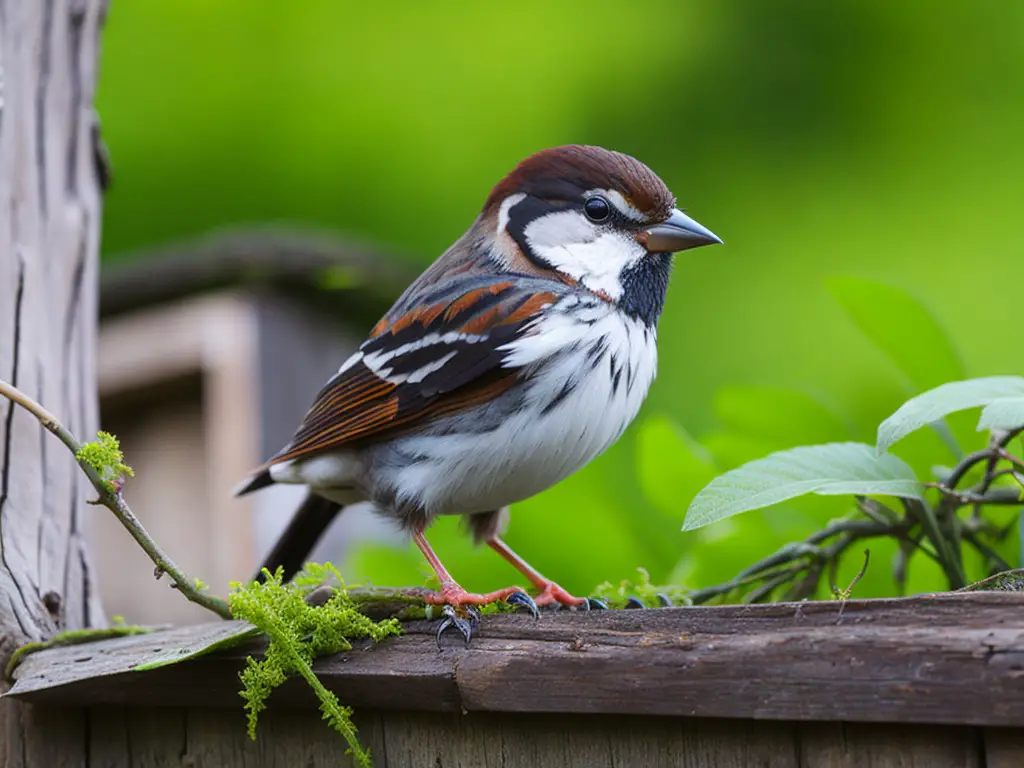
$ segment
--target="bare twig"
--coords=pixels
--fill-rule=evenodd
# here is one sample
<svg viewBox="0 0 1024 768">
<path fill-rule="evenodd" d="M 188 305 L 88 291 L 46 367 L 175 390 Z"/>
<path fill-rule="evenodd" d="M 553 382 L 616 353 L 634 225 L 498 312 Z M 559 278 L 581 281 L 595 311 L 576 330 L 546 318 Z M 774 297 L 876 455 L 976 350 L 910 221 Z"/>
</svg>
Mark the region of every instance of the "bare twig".
<svg viewBox="0 0 1024 768">
<path fill-rule="evenodd" d="M 1006 560 L 993 549 L 980 540 L 974 532 L 969 530 L 964 530 L 962 534 L 964 540 L 973 547 L 980 553 L 993 562 L 997 570 L 1001 572 L 1009 570 L 1013 567 Z"/>
<path fill-rule="evenodd" d="M 959 589 L 967 583 L 959 553 L 954 547 L 952 541 L 947 537 L 955 532 L 947 525 L 941 525 L 935 511 L 927 502 L 916 499 L 905 499 L 901 499 L 908 514 L 920 522 L 926 536 L 930 541 L 935 549 L 939 559 L 939 564 L 942 568 L 951 589 Z"/>
<path fill-rule="evenodd" d="M 991 458 L 992 452 L 992 448 L 987 448 L 972 453 L 962 459 L 943 483 L 947 488 L 953 489 L 959 484 L 967 473 L 976 465 Z"/>
<path fill-rule="evenodd" d="M 700 604 L 738 589 L 756 584 L 760 585 L 745 597 L 745 602 L 755 602 L 765 599 L 776 589 L 789 582 L 800 579 L 787 594 L 793 599 L 802 599 L 813 593 L 817 586 L 825 564 L 837 561 L 851 545 L 860 540 L 882 536 L 906 537 L 911 522 L 901 518 L 892 523 L 869 520 L 843 519 L 832 522 L 825 528 L 813 534 L 802 542 L 788 545 L 750 566 L 730 581 L 693 592 L 690 597 L 693 604 Z M 819 546 L 832 539 L 838 539 L 827 546 Z"/>
<path fill-rule="evenodd" d="M 1018 468 L 1024 469 L 1024 460 L 1012 454 L 1004 448 L 998 448 L 998 455 Z"/>
<path fill-rule="evenodd" d="M 93 466 L 77 457 L 84 445 L 59 422 L 55 416 L 34 400 L 8 383 L 0 380 L 0 394 L 26 410 L 38 419 L 41 425 L 57 437 L 71 451 L 82 470 L 98 494 L 98 502 L 109 509 L 132 536 L 154 563 L 156 578 L 165 572 L 171 577 L 174 587 L 189 600 L 225 618 L 231 618 L 230 610 L 226 601 L 203 592 L 194 580 L 188 577 L 156 543 L 144 528 L 117 490 L 112 490 Z"/>
</svg>

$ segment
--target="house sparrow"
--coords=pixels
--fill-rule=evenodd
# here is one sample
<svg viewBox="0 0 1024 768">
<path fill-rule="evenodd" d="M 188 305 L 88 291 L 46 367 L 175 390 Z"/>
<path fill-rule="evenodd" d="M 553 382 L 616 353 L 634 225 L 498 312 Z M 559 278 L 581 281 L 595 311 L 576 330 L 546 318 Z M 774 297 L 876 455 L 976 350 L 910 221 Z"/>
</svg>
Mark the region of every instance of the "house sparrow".
<svg viewBox="0 0 1024 768">
<path fill-rule="evenodd" d="M 469 639 L 473 606 L 504 600 L 531 608 L 552 603 L 581 607 L 589 605 L 528 565 L 501 538 L 509 505 L 539 493 L 574 473 L 614 443 L 637 414 L 656 372 L 656 325 L 665 299 L 673 253 L 722 241 L 675 207 L 675 198 L 659 177 L 633 157 L 596 147 L 572 145 L 540 151 L 524 160 L 494 188 L 471 228 L 405 291 L 360 347 L 321 390 L 290 443 L 251 476 L 239 495 L 276 483 L 306 485 L 310 494 L 264 564 L 271 570 L 282 565 L 287 579 L 292 577 L 342 506 L 365 500 L 407 530 L 440 580 L 441 590 L 426 592 L 427 603 L 444 606 L 448 617 L 437 634 L 454 625 Z M 518 585 L 483 594 L 470 594 L 453 579 L 429 545 L 423 532 L 437 515 L 463 515 L 473 535 L 515 566 L 540 593 L 532 601 Z"/>
</svg>

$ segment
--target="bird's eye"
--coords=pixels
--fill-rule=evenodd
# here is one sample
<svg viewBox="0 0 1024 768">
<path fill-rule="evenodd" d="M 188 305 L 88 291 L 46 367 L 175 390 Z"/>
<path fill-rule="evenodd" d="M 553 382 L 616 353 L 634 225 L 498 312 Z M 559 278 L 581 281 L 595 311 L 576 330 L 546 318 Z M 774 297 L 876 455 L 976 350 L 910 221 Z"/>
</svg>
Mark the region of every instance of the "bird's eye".
<svg viewBox="0 0 1024 768">
<path fill-rule="evenodd" d="M 611 211 L 609 203 L 604 197 L 599 196 L 595 196 L 588 199 L 583 206 L 586 215 L 592 222 L 604 222 L 610 217 Z"/>
</svg>

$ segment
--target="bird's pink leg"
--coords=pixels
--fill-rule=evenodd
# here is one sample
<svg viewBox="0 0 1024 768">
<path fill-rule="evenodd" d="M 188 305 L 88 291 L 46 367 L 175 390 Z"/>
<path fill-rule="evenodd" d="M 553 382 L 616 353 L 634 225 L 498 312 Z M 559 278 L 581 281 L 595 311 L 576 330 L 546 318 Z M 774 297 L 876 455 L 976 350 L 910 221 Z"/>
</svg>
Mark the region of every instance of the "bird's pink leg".
<svg viewBox="0 0 1024 768">
<path fill-rule="evenodd" d="M 541 606 L 553 603 L 559 603 L 563 605 L 577 607 L 589 602 L 584 598 L 575 597 L 555 582 L 546 578 L 519 556 L 499 537 L 495 536 L 487 539 L 487 544 L 523 574 L 541 592 L 535 599 L 536 605 Z"/>
<path fill-rule="evenodd" d="M 423 597 L 428 604 L 437 605 L 450 605 L 456 607 L 464 605 L 483 605 L 506 600 L 510 595 L 521 593 L 525 596 L 525 590 L 518 586 L 511 586 L 500 590 L 481 594 L 468 592 L 453 579 L 421 532 L 416 532 L 413 536 L 414 541 L 438 577 L 441 583 L 441 589 L 437 591 L 427 591 Z"/>
</svg>

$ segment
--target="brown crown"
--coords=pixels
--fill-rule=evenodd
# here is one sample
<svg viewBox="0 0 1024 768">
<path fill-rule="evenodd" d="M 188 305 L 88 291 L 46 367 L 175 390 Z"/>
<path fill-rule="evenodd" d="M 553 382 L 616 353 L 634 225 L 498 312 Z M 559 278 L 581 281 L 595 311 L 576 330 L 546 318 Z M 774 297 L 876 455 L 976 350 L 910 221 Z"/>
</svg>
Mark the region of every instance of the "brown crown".
<svg viewBox="0 0 1024 768">
<path fill-rule="evenodd" d="M 493 189 L 484 207 L 485 211 L 498 206 L 509 194 L 524 193 L 547 199 L 577 200 L 583 192 L 592 189 L 605 189 L 616 190 L 651 221 L 660 221 L 668 217 L 676 202 L 675 198 L 662 180 L 645 165 L 631 156 L 594 146 L 568 145 L 543 150 L 526 158 Z"/>
</svg>

